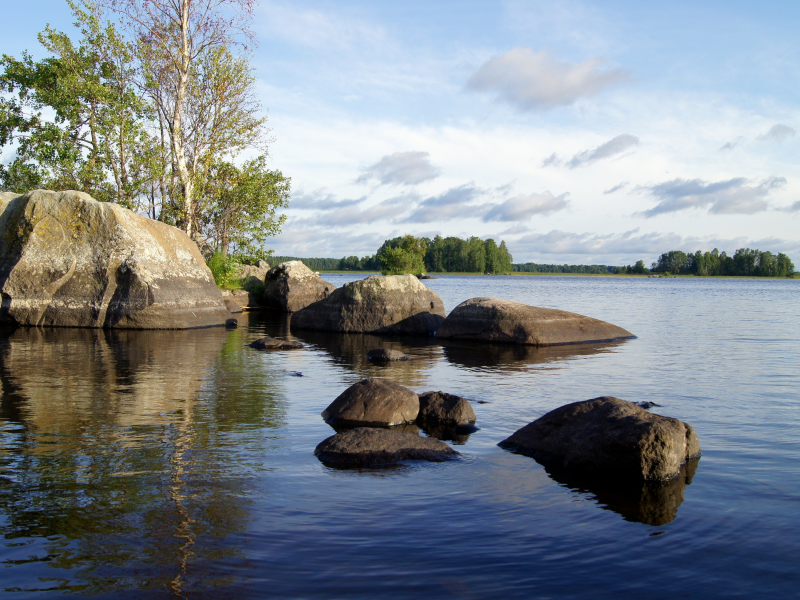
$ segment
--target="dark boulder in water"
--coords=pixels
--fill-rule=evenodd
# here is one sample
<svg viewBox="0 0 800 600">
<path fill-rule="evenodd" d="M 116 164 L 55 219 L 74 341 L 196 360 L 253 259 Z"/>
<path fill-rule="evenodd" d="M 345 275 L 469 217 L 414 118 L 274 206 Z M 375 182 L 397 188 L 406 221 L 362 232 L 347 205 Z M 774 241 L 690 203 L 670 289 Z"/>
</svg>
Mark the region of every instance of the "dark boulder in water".
<svg viewBox="0 0 800 600">
<path fill-rule="evenodd" d="M 625 480 L 666 481 L 677 477 L 684 463 L 701 455 L 698 438 L 691 426 L 679 420 L 650 413 L 633 403 L 612 397 L 600 397 L 590 400 L 568 404 L 549 412 L 516 432 L 497 445 L 532 457 L 542 464 L 567 471 L 591 475 L 604 475 Z"/>
<path fill-rule="evenodd" d="M 386 466 L 409 460 L 420 460 L 438 462 L 456 458 L 459 453 L 446 444 L 438 440 L 400 431 L 386 429 L 361 427 L 333 435 L 317 445 L 314 453 L 323 463 L 340 468 L 360 468 Z"/>
<path fill-rule="evenodd" d="M 293 340 L 283 340 L 267 336 L 254 341 L 248 346 L 260 350 L 273 350 L 300 349 L 304 347 L 303 343 Z"/>
<path fill-rule="evenodd" d="M 431 391 L 419 395 L 420 410 L 418 420 L 422 423 L 436 423 L 444 425 L 465 425 L 475 423 L 476 416 L 469 402 L 464 398 L 439 391 Z"/>
<path fill-rule="evenodd" d="M 604 342 L 636 337 L 630 332 L 609 323 L 567 311 L 532 306 L 517 302 L 487 297 L 478 297 L 466 301 L 457 306 L 447 317 L 436 333 L 438 338 L 542 346 L 548 346 L 592 342 Z"/>
<path fill-rule="evenodd" d="M 419 414 L 419 397 L 411 390 L 393 382 L 380 379 L 367 378 L 351 386 L 341 394 L 322 412 L 323 419 L 332 426 L 345 427 L 374 426 L 385 427 L 414 422 Z"/>
<path fill-rule="evenodd" d="M 366 354 L 366 357 L 372 364 L 383 365 L 396 361 L 403 361 L 410 360 L 411 357 L 399 351 L 391 349 L 380 348 L 371 350 Z"/>
<path fill-rule="evenodd" d="M 312 271 L 300 261 L 288 261 L 278 265 L 267 272 L 264 281 L 263 306 L 267 308 L 288 312 L 298 311 L 329 296 L 337 287 L 322 279 L 319 274 Z"/>
</svg>

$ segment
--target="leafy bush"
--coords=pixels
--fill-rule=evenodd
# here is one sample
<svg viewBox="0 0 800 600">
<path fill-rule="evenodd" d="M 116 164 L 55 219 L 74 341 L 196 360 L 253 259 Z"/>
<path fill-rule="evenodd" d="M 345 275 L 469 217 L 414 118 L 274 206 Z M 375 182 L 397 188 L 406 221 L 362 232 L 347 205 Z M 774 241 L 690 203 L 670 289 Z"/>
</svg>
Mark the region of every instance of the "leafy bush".
<svg viewBox="0 0 800 600">
<path fill-rule="evenodd" d="M 237 264 L 231 256 L 225 256 L 217 250 L 206 263 L 211 271 L 217 286 L 222 289 L 236 289 L 241 287 L 241 274 L 240 269 Z"/>
</svg>

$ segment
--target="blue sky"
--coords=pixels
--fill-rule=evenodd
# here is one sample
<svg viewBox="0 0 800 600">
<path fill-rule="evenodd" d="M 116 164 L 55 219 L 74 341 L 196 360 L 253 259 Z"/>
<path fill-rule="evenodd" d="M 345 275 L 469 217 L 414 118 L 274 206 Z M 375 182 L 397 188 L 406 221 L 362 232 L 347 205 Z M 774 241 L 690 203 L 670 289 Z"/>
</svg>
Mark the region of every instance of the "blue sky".
<svg viewBox="0 0 800 600">
<path fill-rule="evenodd" d="M 335 257 L 372 254 L 384 239 L 402 234 L 476 236 L 506 240 L 516 261 L 628 264 L 642 257 L 648 264 L 664 251 L 749 247 L 786 252 L 800 265 L 800 42 L 796 32 L 800 2 L 686 2 L 338 2 L 260 2 L 254 26 L 259 42 L 252 61 L 275 137 L 271 165 L 292 178 L 294 196 L 283 233 L 268 244 L 279 254 Z M 3 11 L 14 28 L 0 40 L 0 52 L 18 55 L 24 48 L 39 55 L 35 35 L 48 23 L 68 31 L 72 18 L 62 0 L 32 0 Z"/>
</svg>

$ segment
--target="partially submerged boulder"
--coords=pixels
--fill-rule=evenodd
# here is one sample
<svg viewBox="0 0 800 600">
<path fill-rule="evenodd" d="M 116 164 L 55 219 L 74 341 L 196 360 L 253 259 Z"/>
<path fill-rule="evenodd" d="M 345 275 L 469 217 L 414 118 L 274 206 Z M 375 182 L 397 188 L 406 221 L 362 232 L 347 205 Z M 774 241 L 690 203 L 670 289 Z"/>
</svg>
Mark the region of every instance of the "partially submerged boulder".
<svg viewBox="0 0 800 600">
<path fill-rule="evenodd" d="M 116 204 L 98 202 L 85 193 L 73 191 L 58 192 L 35 190 L 23 195 L 0 193 L 0 290 L 3 300 L 0 309 L 0 321 L 22 325 L 141 329 L 177 329 L 223 325 L 230 314 L 223 303 L 221 294 L 195 243 L 182 231 L 161 222 L 142 217 Z"/>
<path fill-rule="evenodd" d="M 323 419 L 332 426 L 347 427 L 370 426 L 393 426 L 414 422 L 419 412 L 419 397 L 411 390 L 393 382 L 380 379 L 366 378 L 351 386 L 336 398 L 322 413 Z"/>
<path fill-rule="evenodd" d="M 371 350 L 366 354 L 366 358 L 373 364 L 382 365 L 397 361 L 406 361 L 411 359 L 411 357 L 400 351 L 391 349 L 380 348 Z"/>
<path fill-rule="evenodd" d="M 609 323 L 567 311 L 537 307 L 517 302 L 488 297 L 480 297 L 467 300 L 456 307 L 447 317 L 437 332 L 437 338 L 502 343 L 509 343 L 539 346 L 547 346 L 593 342 L 605 342 L 636 337 L 624 329 Z"/>
<path fill-rule="evenodd" d="M 265 307 L 286 312 L 295 312 L 311 304 L 327 298 L 337 287 L 322 279 L 319 274 L 312 271 L 300 261 L 286 261 L 271 269 L 266 273 L 263 303 Z"/>
<path fill-rule="evenodd" d="M 268 336 L 263 337 L 252 342 L 249 346 L 259 350 L 276 350 L 297 349 L 301 349 L 305 346 L 301 342 L 294 340 L 284 340 L 275 338 Z"/>
<path fill-rule="evenodd" d="M 310 305 L 292 315 L 291 328 L 347 332 L 424 335 L 432 335 L 444 320 L 444 306 L 438 295 L 423 284 L 414 275 L 380 276 L 374 275 L 363 280 L 347 283 L 333 292 L 328 298 Z"/>
<path fill-rule="evenodd" d="M 425 423 L 448 425 L 466 425 L 475 423 L 476 416 L 469 402 L 464 398 L 451 394 L 438 391 L 431 391 L 419 395 L 420 410 L 418 417 L 419 421 Z"/>
<path fill-rule="evenodd" d="M 635 404 L 613 397 L 600 397 L 590 400 L 568 404 L 549 412 L 516 432 L 498 445 L 528 456 L 547 466 L 583 474 L 609 476 L 621 479 L 653 481 L 669 480 L 679 475 L 682 464 L 701 455 L 698 438 L 691 426 L 679 420 L 650 413 Z"/>
<path fill-rule="evenodd" d="M 448 445 L 438 440 L 409 433 L 393 430 L 361 427 L 332 435 L 317 446 L 314 453 L 323 463 L 340 468 L 362 468 L 392 465 L 407 460 L 421 460 L 439 462 L 455 458 L 460 454 Z"/>
</svg>

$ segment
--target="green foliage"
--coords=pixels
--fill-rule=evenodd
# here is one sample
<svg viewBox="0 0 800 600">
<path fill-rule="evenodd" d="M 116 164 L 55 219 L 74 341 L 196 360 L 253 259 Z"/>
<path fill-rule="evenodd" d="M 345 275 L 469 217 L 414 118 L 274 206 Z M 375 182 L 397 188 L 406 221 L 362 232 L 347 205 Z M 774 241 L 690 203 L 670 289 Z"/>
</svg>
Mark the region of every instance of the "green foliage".
<svg viewBox="0 0 800 600">
<path fill-rule="evenodd" d="M 607 274 L 627 272 L 627 267 L 618 267 L 603 265 L 571 265 L 565 264 L 561 265 L 551 264 L 539 264 L 530 262 L 522 264 L 512 264 L 513 272 L 548 273 L 564 273 L 587 274 Z"/>
<path fill-rule="evenodd" d="M 376 254 L 381 267 L 381 272 L 385 275 L 406 274 L 404 273 L 421 274 L 425 272 L 424 256 L 427 250 L 427 241 L 410 235 L 406 235 L 385 241 Z"/>
<path fill-rule="evenodd" d="M 207 265 L 211 271 L 217 286 L 222 289 L 235 289 L 240 287 L 241 283 L 241 271 L 232 257 L 223 255 L 220 251 L 216 251 L 207 261 Z"/>
<path fill-rule="evenodd" d="M 703 253 L 699 250 L 693 254 L 680 251 L 672 251 L 662 254 L 657 261 L 652 264 L 651 269 L 655 272 L 681 274 L 691 274 L 699 276 L 753 276 L 776 277 L 793 277 L 794 271 L 794 266 L 790 258 L 781 252 L 775 255 L 768 251 L 762 252 L 756 249 L 742 248 L 736 250 L 733 256 L 728 256 L 726 252 L 719 252 L 716 248 L 712 251 Z"/>
</svg>

